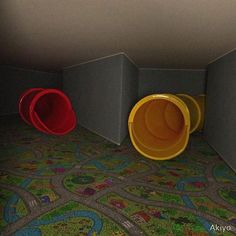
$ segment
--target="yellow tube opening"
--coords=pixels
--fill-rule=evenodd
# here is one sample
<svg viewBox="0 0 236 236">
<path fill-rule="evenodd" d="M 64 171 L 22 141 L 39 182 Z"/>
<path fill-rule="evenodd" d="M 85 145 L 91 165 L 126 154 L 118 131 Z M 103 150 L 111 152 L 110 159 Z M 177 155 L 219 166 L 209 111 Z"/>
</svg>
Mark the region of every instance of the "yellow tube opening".
<svg viewBox="0 0 236 236">
<path fill-rule="evenodd" d="M 129 117 L 129 129 L 131 140 L 135 148 L 143 155 L 149 158 L 157 160 L 164 160 L 172 158 L 183 152 L 188 142 L 190 125 L 189 112 L 187 107 L 183 101 L 174 95 L 166 94 L 159 94 L 157 95 L 151 95 L 144 98 L 137 103 L 132 110 Z"/>
</svg>

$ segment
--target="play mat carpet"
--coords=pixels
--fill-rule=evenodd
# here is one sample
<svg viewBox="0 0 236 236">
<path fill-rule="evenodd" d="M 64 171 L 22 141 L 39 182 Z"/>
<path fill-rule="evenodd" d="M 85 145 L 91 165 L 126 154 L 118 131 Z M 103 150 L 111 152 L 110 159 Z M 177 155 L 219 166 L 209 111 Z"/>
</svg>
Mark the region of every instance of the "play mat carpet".
<svg viewBox="0 0 236 236">
<path fill-rule="evenodd" d="M 0 190 L 0 235 L 6 235 L 23 236 L 27 235 L 32 236 L 44 235 L 48 236 L 99 235 L 103 236 L 146 235 L 160 236 L 164 235 L 173 236 L 193 235 L 197 236 L 212 235 L 236 235 L 236 175 L 226 164 L 206 143 L 200 135 L 192 136 L 186 151 L 176 158 L 169 161 L 152 161 L 144 158 L 135 151 L 128 139 L 120 146 L 115 145 L 81 127 L 63 137 L 48 136 L 25 124 L 18 117 L 6 117 L 0 119 Z"/>
</svg>

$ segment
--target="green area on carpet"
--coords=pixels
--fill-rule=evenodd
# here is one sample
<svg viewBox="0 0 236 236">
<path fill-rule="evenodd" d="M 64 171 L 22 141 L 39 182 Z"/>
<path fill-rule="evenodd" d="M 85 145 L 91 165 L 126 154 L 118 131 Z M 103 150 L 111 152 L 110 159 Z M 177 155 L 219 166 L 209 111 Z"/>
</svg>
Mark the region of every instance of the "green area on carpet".
<svg viewBox="0 0 236 236">
<path fill-rule="evenodd" d="M 234 235 L 236 231 L 236 175 L 204 140 L 201 134 L 192 135 L 187 148 L 184 153 L 169 161 L 155 161 L 144 158 L 133 148 L 128 138 L 119 146 L 115 145 L 104 139 L 79 126 L 72 132 L 64 136 L 50 136 L 39 132 L 32 127 L 27 125 L 16 116 L 0 117 L 0 234 L 20 236 L 27 235 L 44 235 L 49 236 L 98 235 L 111 236 L 134 235 L 169 236 L 196 235 Z M 230 226 L 230 231 L 217 231 L 211 230 L 211 226 L 216 224 L 220 226 Z"/>
</svg>

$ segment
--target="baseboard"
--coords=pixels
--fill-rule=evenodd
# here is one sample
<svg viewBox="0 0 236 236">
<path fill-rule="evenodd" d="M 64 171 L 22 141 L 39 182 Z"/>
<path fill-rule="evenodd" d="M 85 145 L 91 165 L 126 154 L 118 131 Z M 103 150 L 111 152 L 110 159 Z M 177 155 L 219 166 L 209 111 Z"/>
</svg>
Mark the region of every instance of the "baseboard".
<svg viewBox="0 0 236 236">
<path fill-rule="evenodd" d="M 12 113 L 6 113 L 0 114 L 0 117 L 6 116 L 17 115 L 19 114 L 19 112 L 16 112 Z"/>
</svg>

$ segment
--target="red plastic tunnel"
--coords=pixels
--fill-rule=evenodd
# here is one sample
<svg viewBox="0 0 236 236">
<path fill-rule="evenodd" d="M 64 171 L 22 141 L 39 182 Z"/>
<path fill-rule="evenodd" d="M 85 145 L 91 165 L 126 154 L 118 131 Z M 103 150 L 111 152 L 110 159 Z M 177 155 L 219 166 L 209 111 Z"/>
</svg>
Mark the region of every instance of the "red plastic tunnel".
<svg viewBox="0 0 236 236">
<path fill-rule="evenodd" d="M 27 90 L 21 95 L 19 103 L 19 111 L 20 115 L 25 122 L 33 126 L 44 133 L 58 135 L 63 135 L 71 131 L 75 128 L 76 124 L 76 117 L 74 112 L 70 101 L 66 95 L 62 92 L 60 90 L 54 89 L 33 88 Z"/>
</svg>

